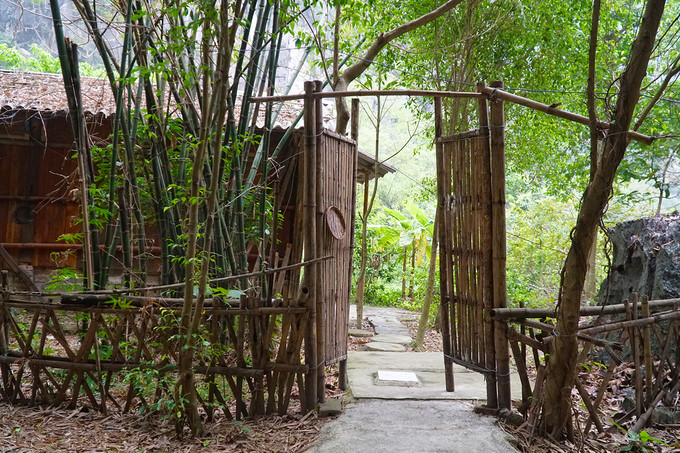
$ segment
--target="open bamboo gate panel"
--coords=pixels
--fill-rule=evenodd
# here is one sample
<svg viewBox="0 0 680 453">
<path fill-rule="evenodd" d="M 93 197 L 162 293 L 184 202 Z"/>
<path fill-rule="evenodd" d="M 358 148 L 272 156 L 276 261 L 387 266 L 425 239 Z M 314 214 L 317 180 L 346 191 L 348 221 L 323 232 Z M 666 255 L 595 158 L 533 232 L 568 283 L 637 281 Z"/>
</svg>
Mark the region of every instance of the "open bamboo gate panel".
<svg viewBox="0 0 680 453">
<path fill-rule="evenodd" d="M 440 273 L 443 344 L 447 391 L 455 391 L 453 368 L 453 362 L 484 374 L 487 382 L 487 406 L 492 407 L 510 407 L 508 348 L 503 325 L 496 325 L 491 318 L 491 309 L 506 306 L 505 269 L 505 188 L 502 101 L 500 106 L 492 104 L 492 123 L 497 127 L 489 127 L 486 99 L 479 98 L 480 129 L 449 136 L 441 136 L 441 100 L 435 98 L 437 143 L 437 173 L 440 216 L 439 233 L 441 240 Z"/>
<path fill-rule="evenodd" d="M 351 288 L 352 258 L 352 227 L 354 223 L 355 183 L 356 164 L 358 148 L 356 142 L 338 134 L 325 130 L 320 137 L 318 168 L 319 199 L 318 212 L 323 214 L 323 223 L 317 227 L 318 237 L 319 256 L 333 256 L 335 259 L 322 262 L 319 266 L 318 278 L 321 284 L 319 295 L 322 309 L 317 318 L 322 321 L 325 365 L 331 364 L 347 358 L 347 341 Z"/>
</svg>

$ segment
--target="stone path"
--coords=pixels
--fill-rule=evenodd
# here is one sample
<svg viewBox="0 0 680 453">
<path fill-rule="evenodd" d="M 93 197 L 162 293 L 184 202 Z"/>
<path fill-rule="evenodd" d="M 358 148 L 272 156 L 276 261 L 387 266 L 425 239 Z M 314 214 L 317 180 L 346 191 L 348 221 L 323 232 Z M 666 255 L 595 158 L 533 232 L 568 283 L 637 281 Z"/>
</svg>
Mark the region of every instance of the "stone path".
<svg viewBox="0 0 680 453">
<path fill-rule="evenodd" d="M 341 415 L 324 426 L 319 441 L 308 451 L 316 453 L 333 453 L 343 451 L 362 451 L 394 453 L 429 452 L 494 453 L 517 452 L 512 443 L 512 437 L 502 431 L 494 418 L 477 415 L 472 410 L 474 403 L 485 398 L 486 390 L 483 376 L 460 367 L 454 367 L 456 392 L 445 392 L 443 358 L 441 353 L 405 352 L 405 346 L 412 343 L 409 330 L 400 320 L 415 318 L 414 313 L 394 308 L 365 306 L 364 313 L 374 327 L 376 333 L 366 345 L 366 351 L 351 351 L 348 355 L 348 378 L 349 390 L 357 402 L 348 404 Z M 520 387 L 515 376 L 512 389 L 519 391 Z M 357 318 L 353 305 L 350 312 L 351 319 Z M 366 334 L 354 332 L 357 336 Z"/>
</svg>

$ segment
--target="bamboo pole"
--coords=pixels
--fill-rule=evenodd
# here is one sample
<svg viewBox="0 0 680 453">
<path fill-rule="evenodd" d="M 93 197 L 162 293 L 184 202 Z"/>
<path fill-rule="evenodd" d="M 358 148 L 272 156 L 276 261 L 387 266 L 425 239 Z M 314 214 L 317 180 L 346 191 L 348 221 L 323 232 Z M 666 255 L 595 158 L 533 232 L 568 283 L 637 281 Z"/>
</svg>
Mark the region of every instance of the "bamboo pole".
<svg viewBox="0 0 680 453">
<path fill-rule="evenodd" d="M 323 136 L 323 109 L 321 99 L 314 99 L 315 142 L 315 167 L 314 182 L 315 196 L 313 206 L 316 216 L 314 225 L 316 238 L 314 257 L 318 257 L 324 245 L 324 207 L 322 203 L 326 203 L 326 174 L 328 170 L 324 167 L 328 164 L 325 140 Z M 327 343 L 326 332 L 328 302 L 325 288 L 328 283 L 325 278 L 323 266 L 316 264 L 315 269 L 315 279 L 313 283 L 316 287 L 316 313 L 317 369 L 316 373 L 317 379 L 317 390 L 316 401 L 321 403 L 325 401 L 325 381 L 326 347 Z M 317 80 L 314 84 L 314 92 L 320 92 L 322 88 L 322 82 Z"/>
<path fill-rule="evenodd" d="M 306 219 L 304 233 L 305 237 L 304 256 L 306 261 L 316 258 L 316 180 L 315 170 L 316 166 L 316 123 L 315 116 L 316 112 L 315 105 L 312 95 L 315 89 L 315 83 L 310 81 L 304 83 L 305 89 L 305 116 L 304 120 L 305 144 L 303 164 L 304 168 L 304 218 Z M 306 303 L 309 313 L 309 319 L 305 341 L 305 362 L 310 367 L 305 380 L 306 392 L 306 411 L 312 410 L 316 405 L 318 392 L 317 388 L 318 382 L 317 378 L 318 372 L 317 329 L 317 295 L 316 291 L 317 267 L 313 265 L 305 269 L 305 281 L 304 286 L 310 289 Z"/>
<path fill-rule="evenodd" d="M 482 94 L 473 92 L 432 91 L 428 90 L 363 90 L 359 91 L 340 91 L 318 92 L 311 96 L 315 99 L 324 98 L 356 97 L 375 96 L 424 96 L 436 98 L 468 98 L 473 99 L 482 97 Z M 295 95 L 272 96 L 261 96 L 252 98 L 253 102 L 281 102 L 295 100 L 302 100 L 306 98 L 306 94 L 293 94 Z"/>
<path fill-rule="evenodd" d="M 526 318 L 556 318 L 556 313 L 554 309 L 513 308 L 494 308 L 491 312 L 491 316 L 497 320 L 523 319 Z M 588 306 L 580 308 L 580 316 L 595 316 L 617 314 L 622 314 L 626 312 L 625 304 L 614 304 L 616 305 L 596 306 Z M 666 299 L 664 300 L 656 300 L 648 301 L 650 310 L 677 306 L 680 307 L 680 299 Z"/>
<path fill-rule="evenodd" d="M 495 99 L 490 102 L 490 127 L 492 158 L 492 217 L 493 239 L 492 245 L 493 255 L 493 278 L 494 308 L 503 308 L 507 307 L 506 266 L 505 175 L 505 157 L 504 106 L 502 100 Z M 511 405 L 509 357 L 507 333 L 507 324 L 500 322 L 495 322 L 495 340 L 496 368 L 498 384 L 498 407 L 510 409 Z M 492 82 L 491 87 L 503 89 L 503 82 Z"/>
<path fill-rule="evenodd" d="M 483 141 L 482 159 L 479 177 L 481 181 L 488 181 L 484 184 L 482 201 L 483 217 L 482 224 L 486 226 L 482 234 L 481 249 L 484 255 L 483 262 L 483 272 L 484 276 L 483 287 L 485 355 L 485 366 L 489 369 L 495 369 L 495 356 L 494 323 L 492 318 L 493 302 L 493 267 L 492 244 L 491 201 L 492 196 L 491 175 L 491 159 L 490 136 L 488 112 L 488 105 L 486 97 L 478 98 L 479 131 Z M 489 374 L 487 378 L 487 406 L 492 407 L 498 407 L 496 375 Z M 482 92 L 484 84 L 480 82 L 477 86 L 477 91 Z"/>
<path fill-rule="evenodd" d="M 484 88 L 483 93 L 493 98 L 501 99 L 555 116 L 585 125 L 590 125 L 590 118 L 570 112 L 558 109 L 554 107 L 516 95 L 504 91 L 502 86 L 497 86 L 492 83 L 491 87 Z M 656 137 L 647 136 L 634 131 L 628 131 L 629 138 L 648 145 L 654 141 Z M 606 130 L 610 128 L 611 124 L 606 122 L 598 121 L 596 126 L 600 129 Z"/>
<path fill-rule="evenodd" d="M 650 325 L 644 325 L 642 334 L 643 346 L 643 358 L 645 366 L 645 390 L 646 388 L 645 400 L 647 403 L 651 402 L 653 396 L 653 362 L 650 337 Z M 650 313 L 648 297 L 646 295 L 642 297 L 642 317 L 647 319 L 650 315 Z M 659 367 L 663 366 L 663 362 L 660 362 Z"/>
<path fill-rule="evenodd" d="M 443 145 L 437 141 L 436 148 L 437 182 L 438 208 L 442 214 L 442 219 L 438 226 L 439 232 L 441 256 L 440 261 L 440 277 L 441 299 L 440 306 L 441 314 L 446 392 L 451 392 L 455 390 L 452 359 L 451 326 L 452 319 L 450 309 L 451 269 L 449 264 L 451 257 L 450 241 L 451 237 L 448 231 L 450 216 L 446 201 L 450 194 L 450 179 L 446 180 L 445 166 L 450 166 L 450 162 L 446 161 Z M 442 135 L 442 102 L 440 97 L 434 97 L 435 121 L 435 138 Z"/>
<path fill-rule="evenodd" d="M 624 329 L 632 327 L 641 327 L 647 325 L 655 324 L 661 321 L 671 320 L 680 318 L 680 311 L 670 311 L 648 317 L 649 318 L 641 318 L 636 320 L 622 321 L 586 328 L 579 330 L 579 333 L 583 334 L 592 335 L 599 333 L 615 330 Z"/>
</svg>

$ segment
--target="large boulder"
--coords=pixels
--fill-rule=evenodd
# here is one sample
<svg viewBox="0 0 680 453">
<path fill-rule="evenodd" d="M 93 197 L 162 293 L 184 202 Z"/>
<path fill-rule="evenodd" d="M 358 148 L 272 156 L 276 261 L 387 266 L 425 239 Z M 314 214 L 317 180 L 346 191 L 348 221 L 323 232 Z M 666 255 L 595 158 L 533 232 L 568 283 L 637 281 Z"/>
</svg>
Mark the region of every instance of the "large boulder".
<svg viewBox="0 0 680 453">
<path fill-rule="evenodd" d="M 612 265 L 609 276 L 602 283 L 598 299 L 600 304 L 608 305 L 621 303 L 626 299 L 630 299 L 632 292 L 636 292 L 641 296 L 646 295 L 651 300 L 675 298 L 680 297 L 680 215 L 676 215 L 645 218 L 621 223 L 609 229 L 607 233 L 613 245 Z"/>
</svg>

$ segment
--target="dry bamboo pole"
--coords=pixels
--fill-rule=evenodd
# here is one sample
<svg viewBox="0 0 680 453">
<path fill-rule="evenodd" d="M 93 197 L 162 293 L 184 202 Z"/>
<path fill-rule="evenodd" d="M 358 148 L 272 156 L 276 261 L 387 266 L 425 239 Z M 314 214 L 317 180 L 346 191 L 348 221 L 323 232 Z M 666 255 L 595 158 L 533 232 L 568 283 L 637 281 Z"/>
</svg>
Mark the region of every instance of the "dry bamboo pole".
<svg viewBox="0 0 680 453">
<path fill-rule="evenodd" d="M 458 142 L 456 148 L 453 152 L 453 183 L 455 196 L 454 205 L 454 237 L 458 238 L 457 250 L 458 248 L 458 263 L 454 263 L 455 268 L 459 270 L 456 280 L 456 296 L 454 300 L 458 310 L 457 323 L 457 330 L 460 334 L 460 353 L 459 358 L 469 362 L 469 324 L 468 320 L 469 256 L 469 246 L 467 242 L 467 234 L 466 222 L 469 218 L 465 213 L 469 209 L 464 196 L 467 175 L 464 168 L 465 156 L 461 146 L 464 142 Z"/>
<path fill-rule="evenodd" d="M 650 327 L 649 325 L 645 325 L 642 332 L 643 342 L 643 354 L 645 366 L 645 387 L 646 391 L 645 396 L 645 400 L 648 404 L 652 399 L 654 395 L 652 394 L 653 388 L 653 369 L 650 333 L 651 333 Z M 642 317 L 647 319 L 650 315 L 648 296 L 644 295 L 641 302 L 642 308 Z M 663 367 L 663 362 L 660 362 L 659 366 Z"/>
<path fill-rule="evenodd" d="M 315 173 L 314 178 L 315 200 L 312 206 L 316 216 L 314 226 L 316 238 L 314 252 L 314 258 L 319 257 L 324 244 L 324 207 L 322 203 L 325 203 L 326 168 L 325 167 L 328 162 L 326 158 L 326 143 L 323 134 L 323 112 L 321 99 L 315 99 L 313 103 L 314 112 L 315 152 Z M 316 311 L 316 355 L 317 369 L 316 373 L 317 383 L 316 388 L 317 392 L 316 401 L 322 403 L 325 399 L 325 370 L 327 307 L 328 302 L 326 298 L 325 290 L 324 266 L 316 264 L 315 280 L 311 281 L 316 287 L 315 293 Z M 314 84 L 314 92 L 320 92 L 322 88 L 322 82 L 317 80 Z"/>
<path fill-rule="evenodd" d="M 473 181 L 475 181 L 476 214 L 475 237 L 476 242 L 475 251 L 475 278 L 476 286 L 475 317 L 476 321 L 475 334 L 475 343 L 477 346 L 476 360 L 479 365 L 485 366 L 486 362 L 485 358 L 484 331 L 484 290 L 485 274 L 483 240 L 485 223 L 484 222 L 484 198 L 483 193 L 484 185 L 484 181 L 478 174 L 483 171 L 484 161 L 483 154 L 484 150 L 482 137 L 478 137 L 472 142 L 475 154 L 473 170 L 474 172 Z"/>
<path fill-rule="evenodd" d="M 442 329 L 446 391 L 453 392 L 455 388 L 453 370 L 451 332 L 451 312 L 450 308 L 451 300 L 450 292 L 451 288 L 451 247 L 450 243 L 451 237 L 448 230 L 450 219 L 449 209 L 447 203 L 450 192 L 450 179 L 445 179 L 447 175 L 445 168 L 451 164 L 447 161 L 443 144 L 437 140 L 436 148 L 438 209 L 442 213 L 441 220 L 438 226 L 439 232 L 441 254 L 440 259 L 440 280 L 441 296 L 440 309 L 442 325 Z M 442 102 L 440 97 L 434 97 L 435 121 L 435 137 L 439 138 L 442 134 Z"/>
<path fill-rule="evenodd" d="M 669 350 L 672 338 L 677 338 L 678 335 L 677 328 L 675 321 L 671 321 L 669 324 L 667 333 L 663 348 L 660 356 L 659 365 L 656 376 L 653 392 L 658 392 L 663 385 L 663 379 L 665 367 L 665 362 L 668 358 Z M 669 368 L 672 372 L 673 368 L 673 365 L 669 363 Z M 680 366 L 680 362 L 675 364 L 676 367 Z"/>
<path fill-rule="evenodd" d="M 451 297 L 455 308 L 455 315 L 452 319 L 453 330 L 457 336 L 457 358 L 462 359 L 467 355 L 467 325 L 465 311 L 466 307 L 467 269 L 467 260 L 465 238 L 463 234 L 463 213 L 466 207 L 462 195 L 463 175 L 461 175 L 462 163 L 462 154 L 456 145 L 448 149 L 451 157 L 451 175 L 447 176 L 451 178 L 453 199 L 451 234 L 452 234 L 454 251 L 453 256 L 455 260 L 452 264 L 454 271 L 454 292 Z"/>
<path fill-rule="evenodd" d="M 589 395 L 583 386 L 580 380 L 578 378 L 574 381 L 577 389 L 589 413 L 590 417 L 597 429 L 600 433 L 604 432 L 604 428 L 597 414 L 596 408 L 591 400 Z"/>
<path fill-rule="evenodd" d="M 526 365 L 526 358 L 522 355 L 520 347 L 518 341 L 514 341 L 510 340 L 510 345 L 512 352 L 515 358 L 515 362 L 520 379 L 522 388 L 522 401 L 525 402 L 532 396 L 531 384 L 528 375 Z"/>
<path fill-rule="evenodd" d="M 504 106 L 502 100 L 494 99 L 490 103 L 490 127 L 492 158 L 492 217 L 493 239 L 492 245 L 493 255 L 494 308 L 505 308 L 507 304 L 506 271 L 506 239 L 505 198 L 505 157 Z M 510 409 L 511 404 L 509 359 L 507 333 L 507 323 L 495 322 L 495 340 L 496 368 L 498 384 L 498 407 Z M 503 82 L 492 82 L 491 88 L 503 88 Z"/>
<path fill-rule="evenodd" d="M 492 83 L 491 87 L 487 87 L 482 92 L 492 98 L 498 98 L 536 110 L 555 116 L 585 125 L 590 125 L 590 118 L 570 112 L 558 109 L 554 107 L 516 95 L 504 91 L 502 86 L 497 86 Z M 648 136 L 632 131 L 628 131 L 628 137 L 633 140 L 649 145 L 655 140 L 655 137 Z M 611 124 L 606 122 L 598 121 L 597 126 L 599 129 L 606 130 L 610 128 Z"/>
<path fill-rule="evenodd" d="M 629 338 L 630 340 L 634 363 L 634 382 L 636 394 L 636 402 L 635 415 L 639 418 L 642 413 L 642 407 L 644 399 L 643 392 L 642 374 L 640 368 L 640 356 L 638 336 L 639 332 L 635 325 L 629 327 Z M 627 311 L 627 317 L 633 321 L 637 321 L 638 319 L 637 313 L 638 305 L 638 293 L 633 292 L 631 296 L 631 302 L 632 308 Z"/>
<path fill-rule="evenodd" d="M 492 310 L 492 317 L 499 320 L 504 319 L 544 318 L 555 318 L 556 314 L 554 310 L 550 309 L 516 308 L 497 308 Z M 626 312 L 624 304 L 614 304 L 616 305 L 598 306 L 591 306 L 581 307 L 580 312 L 580 316 L 595 316 L 617 314 L 622 314 Z M 663 300 L 653 300 L 648 302 L 650 310 L 672 307 L 676 306 L 680 307 L 680 299 L 667 299 Z"/>
<path fill-rule="evenodd" d="M 581 329 L 579 333 L 591 335 L 599 333 L 633 327 L 641 327 L 645 325 L 650 325 L 655 324 L 661 321 L 672 320 L 680 318 L 680 311 L 670 311 L 650 316 L 647 318 L 642 318 L 635 320 L 622 321 Z"/>
<path fill-rule="evenodd" d="M 530 337 L 517 332 L 513 329 L 508 329 L 508 335 L 509 339 L 516 340 L 520 342 L 525 345 L 530 346 L 534 351 L 538 351 L 547 352 L 547 346 L 542 342 Z M 538 360 L 534 360 L 537 367 L 540 362 Z"/>
<path fill-rule="evenodd" d="M 306 94 L 304 109 L 305 113 L 304 122 L 305 143 L 303 163 L 304 169 L 304 211 L 305 225 L 304 233 L 305 239 L 304 252 L 305 260 L 316 259 L 316 186 L 316 134 L 315 103 L 312 97 L 315 89 L 315 83 L 307 81 L 304 85 Z M 304 286 L 310 289 L 306 303 L 310 314 L 305 339 L 305 361 L 310 368 L 305 380 L 306 392 L 306 405 L 303 409 L 308 412 L 316 406 L 318 381 L 317 377 L 318 369 L 317 330 L 316 326 L 318 318 L 317 311 L 317 291 L 316 287 L 317 273 L 317 265 L 311 265 L 305 271 L 305 281 Z"/>
<path fill-rule="evenodd" d="M 473 92 L 437 91 L 421 90 L 362 90 L 360 91 L 340 91 L 318 92 L 313 95 L 313 99 L 347 97 L 384 96 L 424 96 L 436 98 L 467 98 L 471 99 L 480 98 L 481 94 Z M 254 102 L 279 102 L 305 99 L 305 94 L 293 94 L 295 95 L 273 96 L 261 96 L 250 98 Z"/>
</svg>

